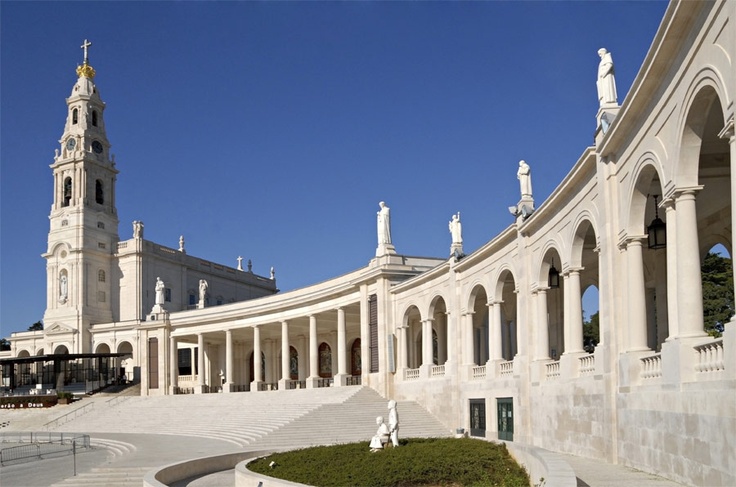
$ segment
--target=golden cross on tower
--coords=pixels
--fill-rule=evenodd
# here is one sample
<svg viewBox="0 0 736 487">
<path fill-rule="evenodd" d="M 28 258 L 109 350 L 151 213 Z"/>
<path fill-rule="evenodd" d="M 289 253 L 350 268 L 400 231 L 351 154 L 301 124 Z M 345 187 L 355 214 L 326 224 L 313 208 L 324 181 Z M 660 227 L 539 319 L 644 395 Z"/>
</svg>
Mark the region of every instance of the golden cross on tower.
<svg viewBox="0 0 736 487">
<path fill-rule="evenodd" d="M 85 38 L 83 45 L 80 47 L 84 49 L 84 64 L 89 64 L 88 61 L 88 47 L 92 45 L 93 44 L 86 39 Z"/>
</svg>

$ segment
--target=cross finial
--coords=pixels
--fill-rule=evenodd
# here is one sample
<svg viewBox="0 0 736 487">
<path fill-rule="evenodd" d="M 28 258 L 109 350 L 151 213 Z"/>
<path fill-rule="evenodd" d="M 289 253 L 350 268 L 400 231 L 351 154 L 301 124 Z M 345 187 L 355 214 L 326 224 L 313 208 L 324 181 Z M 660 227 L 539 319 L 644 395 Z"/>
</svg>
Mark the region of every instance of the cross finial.
<svg viewBox="0 0 736 487">
<path fill-rule="evenodd" d="M 84 63 L 88 65 L 88 47 L 92 45 L 93 44 L 86 39 L 85 39 L 83 44 L 81 47 L 84 51 Z"/>
</svg>

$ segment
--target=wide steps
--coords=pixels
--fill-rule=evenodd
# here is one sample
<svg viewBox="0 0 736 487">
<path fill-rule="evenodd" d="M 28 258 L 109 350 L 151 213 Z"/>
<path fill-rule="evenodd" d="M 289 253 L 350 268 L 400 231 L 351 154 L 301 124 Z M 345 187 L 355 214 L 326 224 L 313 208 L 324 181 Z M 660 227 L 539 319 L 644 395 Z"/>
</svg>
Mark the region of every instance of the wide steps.
<svg viewBox="0 0 736 487">
<path fill-rule="evenodd" d="M 95 468 L 88 472 L 81 473 L 74 477 L 70 477 L 60 482 L 51 485 L 51 487 L 89 487 L 93 486 L 130 487 L 139 487 L 142 485 L 144 476 L 152 468 L 146 467 L 123 467 L 119 468 L 109 467 L 103 468 Z"/>
</svg>

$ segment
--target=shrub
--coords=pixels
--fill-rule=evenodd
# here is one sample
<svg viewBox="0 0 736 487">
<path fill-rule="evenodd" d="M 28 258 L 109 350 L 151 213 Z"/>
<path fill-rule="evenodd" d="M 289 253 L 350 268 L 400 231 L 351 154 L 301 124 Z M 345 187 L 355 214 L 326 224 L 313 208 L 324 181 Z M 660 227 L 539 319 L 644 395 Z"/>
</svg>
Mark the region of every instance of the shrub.
<svg viewBox="0 0 736 487">
<path fill-rule="evenodd" d="M 402 440 L 398 449 L 389 448 L 375 453 L 369 451 L 368 442 L 310 448 L 275 454 L 251 462 L 247 467 L 252 471 L 282 479 L 320 487 L 356 486 L 369 487 L 399 487 L 428 485 L 437 486 L 466 486 L 493 485 L 511 487 L 531 485 L 527 472 L 511 458 L 505 446 L 471 438 L 445 438 L 441 439 L 416 439 Z M 271 462 L 275 462 L 275 467 L 270 467 Z"/>
</svg>

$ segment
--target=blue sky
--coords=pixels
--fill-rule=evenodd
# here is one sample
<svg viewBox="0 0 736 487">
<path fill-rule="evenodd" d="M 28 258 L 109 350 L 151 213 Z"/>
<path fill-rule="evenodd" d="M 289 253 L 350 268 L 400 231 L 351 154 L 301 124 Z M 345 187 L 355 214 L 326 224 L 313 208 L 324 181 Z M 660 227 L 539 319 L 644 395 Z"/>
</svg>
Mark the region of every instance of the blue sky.
<svg viewBox="0 0 736 487">
<path fill-rule="evenodd" d="M 82 60 L 81 41 L 91 39 L 90 62 L 97 72 L 95 82 L 107 106 L 104 118 L 118 169 L 117 200 L 121 240 L 132 238 L 132 220 L 143 220 L 147 239 L 175 248 L 184 234 L 188 254 L 235 267 L 238 255 L 253 261 L 253 271 L 264 276 L 275 266 L 278 287 L 284 291 L 319 282 L 367 265 L 376 248 L 375 214 L 382 199 L 392 208 L 392 239 L 399 254 L 446 257 L 451 244 L 447 224 L 454 212 L 461 212 L 465 253 L 473 252 L 513 222 L 506 208 L 520 199 L 516 170 L 520 158 L 531 164 L 536 205 L 546 199 L 592 141 L 598 105 L 595 84 L 599 47 L 606 47 L 613 54 L 620 103 L 625 96 L 645 56 L 667 6 L 666 2 L 110 2 L 1 2 L 0 7 L 0 337 L 24 329 L 43 317 L 46 299 L 44 258 L 52 193 L 51 164 L 66 117 L 65 101 L 76 79 L 75 68 Z"/>
</svg>

